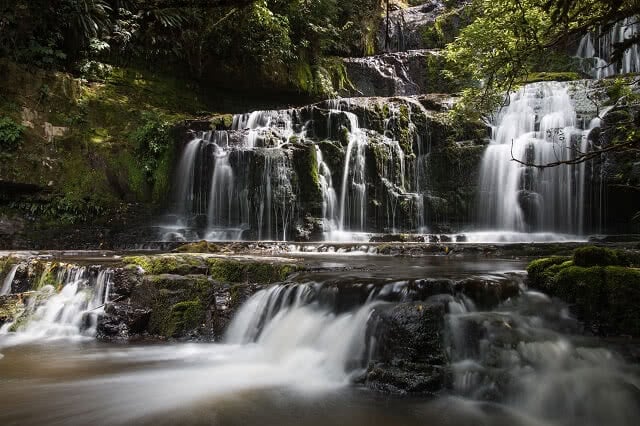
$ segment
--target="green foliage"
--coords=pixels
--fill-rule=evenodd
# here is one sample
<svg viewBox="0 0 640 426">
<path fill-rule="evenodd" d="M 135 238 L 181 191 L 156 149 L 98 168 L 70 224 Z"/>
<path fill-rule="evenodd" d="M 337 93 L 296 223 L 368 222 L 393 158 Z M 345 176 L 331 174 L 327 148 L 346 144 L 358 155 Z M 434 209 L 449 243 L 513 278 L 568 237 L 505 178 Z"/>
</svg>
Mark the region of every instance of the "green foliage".
<svg viewBox="0 0 640 426">
<path fill-rule="evenodd" d="M 152 186 L 157 185 L 162 186 L 168 184 L 162 180 L 168 178 L 168 169 L 171 165 L 167 153 L 171 152 L 173 139 L 171 133 L 172 125 L 157 114 L 148 112 L 143 114 L 143 124 L 139 127 L 131 134 L 130 138 L 135 150 L 135 155 L 142 172 L 146 178 L 148 184 Z"/>
<path fill-rule="evenodd" d="M 22 125 L 18 124 L 9 117 L 0 117 L 0 151 L 14 151 L 21 145 L 24 128 Z"/>
<path fill-rule="evenodd" d="M 463 92 L 463 102 L 459 109 L 465 112 L 487 115 L 496 108 L 496 95 L 514 88 L 517 83 L 555 78 L 566 81 L 576 79 L 580 64 L 563 51 L 564 39 L 570 33 L 594 28 L 593 22 L 599 22 L 599 17 L 604 16 L 611 7 L 601 2 L 590 0 L 552 0 L 545 3 L 534 0 L 474 0 L 469 7 L 475 16 L 473 22 L 462 30 L 459 37 L 445 47 L 445 55 L 448 61 L 447 72 L 455 79 L 466 82 L 467 90 Z M 555 74 L 543 75 L 538 72 L 549 72 Z M 569 14 L 563 8 L 569 4 Z M 556 20 L 561 16 L 565 16 L 562 22 Z"/>
</svg>

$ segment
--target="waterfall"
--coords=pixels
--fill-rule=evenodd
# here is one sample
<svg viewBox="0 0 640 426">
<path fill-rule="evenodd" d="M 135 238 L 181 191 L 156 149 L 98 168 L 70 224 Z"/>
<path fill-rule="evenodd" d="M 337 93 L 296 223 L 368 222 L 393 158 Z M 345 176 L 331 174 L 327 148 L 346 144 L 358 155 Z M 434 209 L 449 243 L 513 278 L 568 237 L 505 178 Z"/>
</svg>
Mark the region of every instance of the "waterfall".
<svg viewBox="0 0 640 426">
<path fill-rule="evenodd" d="M 28 342 L 49 338 L 66 338 L 91 337 L 95 335 L 98 315 L 102 312 L 102 306 L 107 302 L 110 290 L 112 271 L 105 268 L 96 273 L 85 267 L 65 266 L 59 269 L 56 275 L 55 283 L 61 287 L 58 293 L 52 284 L 47 284 L 29 297 L 25 312 L 12 323 L 5 324 L 0 331 L 0 335 L 4 335 L 0 344 L 3 346 Z"/>
<path fill-rule="evenodd" d="M 585 183 L 589 172 L 585 165 L 556 167 L 540 169 L 525 166 L 511 159 L 541 164 L 570 160 L 580 152 L 586 152 L 589 147 L 588 135 L 591 129 L 581 129 L 566 83 L 535 83 L 524 87 L 510 96 L 510 103 L 499 112 L 493 125 L 492 140 L 485 153 L 481 163 L 480 180 L 479 211 L 481 225 L 488 228 L 522 232 L 534 232 L 545 231 L 578 234 L 585 232 L 584 218 L 586 205 Z"/>
<path fill-rule="evenodd" d="M 640 22 L 634 17 L 630 18 L 626 18 L 612 25 L 610 29 L 600 36 L 590 32 L 585 34 L 581 39 L 577 50 L 575 56 L 584 60 L 583 69 L 594 78 L 604 78 L 616 75 L 640 72 L 640 46 L 637 42 L 624 51 L 621 61 L 612 64 L 614 46 L 624 42 L 637 36 L 640 31 Z"/>
<path fill-rule="evenodd" d="M 19 264 L 14 264 L 5 278 L 2 286 L 0 289 L 0 296 L 10 294 L 13 281 L 15 277 L 16 272 L 19 266 Z"/>
<path fill-rule="evenodd" d="M 176 224 L 168 226 L 169 232 L 164 234 L 163 239 L 190 239 L 205 238 L 211 240 L 239 240 L 247 237 L 250 231 L 253 239 L 286 240 L 296 211 L 294 192 L 291 181 L 291 164 L 282 147 L 294 135 L 293 112 L 289 110 L 279 111 L 256 111 L 249 114 L 235 115 L 230 130 L 201 132 L 185 146 L 178 163 L 177 173 L 176 198 L 179 202 Z"/>
<path fill-rule="evenodd" d="M 366 214 L 367 210 L 366 201 L 366 188 L 367 184 L 366 177 L 365 150 L 368 143 L 368 139 L 366 134 L 359 126 L 358 119 L 355 114 L 348 112 L 343 112 L 349 122 L 349 131 L 348 142 L 344 164 L 343 177 L 341 189 L 339 224 L 339 231 L 364 231 L 366 224 Z"/>
<path fill-rule="evenodd" d="M 579 339 L 572 340 L 569 334 L 578 332 L 581 326 L 567 315 L 566 306 L 539 293 L 526 290 L 519 298 L 508 301 L 493 311 L 481 311 L 465 301 L 451 302 L 447 316 L 446 339 L 453 375 L 453 389 L 456 395 L 477 400 L 502 400 L 521 413 L 546 420 L 545 424 L 574 424 L 579 419 L 580 424 L 591 426 L 606 424 L 633 424 L 638 415 L 637 390 L 640 384 L 634 374 L 628 374 L 628 367 L 620 357 L 606 349 L 592 346 Z"/>
<path fill-rule="evenodd" d="M 338 221 L 338 199 L 333 184 L 331 171 L 328 166 L 324 161 L 322 152 L 319 146 L 315 144 L 317 164 L 319 175 L 319 180 L 322 193 L 322 205 L 323 227 L 325 234 L 336 230 Z"/>
<path fill-rule="evenodd" d="M 263 361 L 276 360 L 281 363 L 297 362 L 301 361 L 305 363 L 305 369 L 312 368 L 322 370 L 329 378 L 341 380 L 347 379 L 355 364 L 365 368 L 367 350 L 366 337 L 367 323 L 374 304 L 368 303 L 350 312 L 335 314 L 331 306 L 324 306 L 318 302 L 315 288 L 306 284 L 284 284 L 270 287 L 255 294 L 238 311 L 228 329 L 225 340 L 232 344 L 255 344 L 259 348 Z"/>
<path fill-rule="evenodd" d="M 174 222 L 164 229 L 163 240 L 291 240 L 300 235 L 316 235 L 309 224 L 320 222 L 306 220 L 310 212 L 301 209 L 318 207 L 314 216 L 319 216 L 321 203 L 324 239 L 348 240 L 370 237 L 366 232 L 396 232 L 425 230 L 426 161 L 428 153 L 424 151 L 422 120 L 427 123 L 427 111 L 416 98 L 400 98 L 387 102 L 354 98 L 331 100 L 301 108 L 275 111 L 258 111 L 234 116 L 230 129 L 202 132 L 184 146 L 178 165 L 174 190 L 180 204 L 168 218 Z M 314 155 L 319 174 L 309 177 L 296 175 L 304 172 L 306 155 Z M 328 160 L 319 147 L 326 142 L 343 151 L 344 156 Z M 383 119 L 360 123 L 361 108 L 377 111 Z M 318 185 L 318 191 L 311 194 L 301 194 L 307 181 Z M 420 121 L 412 122 L 412 114 L 424 114 Z"/>
<path fill-rule="evenodd" d="M 178 187 L 176 197 L 180 206 L 180 213 L 184 215 L 194 210 L 194 204 L 196 199 L 202 198 L 195 195 L 193 191 L 195 175 L 196 174 L 195 165 L 195 159 L 203 145 L 203 139 L 199 137 L 194 137 L 185 147 L 177 168 L 177 175 Z"/>
</svg>

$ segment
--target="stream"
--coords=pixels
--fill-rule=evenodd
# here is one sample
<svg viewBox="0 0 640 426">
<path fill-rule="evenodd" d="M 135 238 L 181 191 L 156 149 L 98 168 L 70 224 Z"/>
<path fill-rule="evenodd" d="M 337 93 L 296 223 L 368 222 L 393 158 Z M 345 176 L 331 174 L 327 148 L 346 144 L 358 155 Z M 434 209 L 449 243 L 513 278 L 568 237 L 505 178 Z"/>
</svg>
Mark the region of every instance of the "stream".
<svg viewBox="0 0 640 426">
<path fill-rule="evenodd" d="M 111 344 L 98 342 L 84 334 L 48 334 L 40 320 L 37 338 L 18 340 L 20 333 L 0 335 L 0 423 L 4 425 L 170 424 L 235 425 L 465 425 L 634 425 L 640 413 L 640 369 L 597 339 L 584 334 L 580 324 L 569 315 L 566 305 L 526 289 L 522 283 L 523 260 L 435 257 L 337 256 L 320 254 L 304 258 L 311 268 L 285 284 L 276 284 L 257 292 L 238 309 L 221 343 Z M 451 368 L 448 388 L 432 396 L 395 396 L 370 390 L 361 384 L 368 362 L 374 360 L 377 349 L 372 317 L 415 297 L 413 288 L 425 279 L 464 279 L 472 277 L 494 280 L 515 280 L 521 293 L 490 309 L 479 308 L 464 295 L 435 295 L 423 302 L 443 300 L 447 307 L 443 343 Z M 323 288 L 339 288 L 361 283 L 368 296 L 363 300 L 324 297 Z"/>
</svg>

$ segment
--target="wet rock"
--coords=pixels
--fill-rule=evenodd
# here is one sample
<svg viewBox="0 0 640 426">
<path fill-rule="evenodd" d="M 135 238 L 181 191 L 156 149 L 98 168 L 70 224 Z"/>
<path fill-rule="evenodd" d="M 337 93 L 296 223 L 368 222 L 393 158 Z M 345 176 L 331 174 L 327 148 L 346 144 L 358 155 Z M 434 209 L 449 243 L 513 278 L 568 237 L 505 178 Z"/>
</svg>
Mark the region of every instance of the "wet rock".
<svg viewBox="0 0 640 426">
<path fill-rule="evenodd" d="M 471 299 L 478 308 L 485 309 L 491 309 L 507 299 L 517 296 L 520 292 L 519 285 L 520 281 L 517 276 L 512 278 L 493 279 L 471 278 L 456 283 L 455 288 L 457 292 L 460 292 Z"/>
<path fill-rule="evenodd" d="M 389 14 L 390 25 L 387 33 L 387 22 L 383 19 L 378 35 L 378 44 L 383 47 L 385 51 L 403 51 L 411 49 L 419 49 L 431 47 L 429 44 L 430 40 L 425 38 L 425 34 L 430 28 L 434 26 L 436 18 L 444 11 L 444 5 L 439 1 L 427 1 L 425 4 L 395 11 Z"/>
<path fill-rule="evenodd" d="M 0 326 L 8 322 L 11 322 L 18 318 L 24 310 L 25 307 L 23 297 L 21 294 L 13 294 L 9 295 L 0 296 Z"/>
<path fill-rule="evenodd" d="M 447 381 L 447 357 L 444 346 L 445 306 L 441 303 L 410 302 L 376 307 L 372 313 L 370 325 L 370 336 L 375 338 L 375 350 L 364 380 L 369 388 L 383 392 L 404 393 L 434 394 L 443 390 Z"/>
<path fill-rule="evenodd" d="M 361 58 L 349 58 L 344 60 L 347 75 L 352 86 L 346 89 L 345 96 L 380 96 L 384 97 L 399 96 L 408 96 L 429 93 L 447 93 L 447 87 L 439 73 L 442 68 L 442 60 L 438 52 L 425 50 L 418 50 L 400 53 L 390 53 L 377 56 Z"/>
<path fill-rule="evenodd" d="M 151 309 L 147 308 L 137 308 L 129 304 L 113 302 L 106 305 L 103 314 L 98 323 L 96 336 L 98 340 L 109 341 L 125 341 L 134 340 L 144 334 L 148 325 L 151 313 Z"/>
<path fill-rule="evenodd" d="M 142 283 L 143 275 L 143 270 L 139 267 L 135 265 L 129 265 L 125 267 L 114 269 L 112 277 L 112 284 L 110 290 L 110 300 L 118 299 L 130 296 L 134 288 Z"/>
</svg>

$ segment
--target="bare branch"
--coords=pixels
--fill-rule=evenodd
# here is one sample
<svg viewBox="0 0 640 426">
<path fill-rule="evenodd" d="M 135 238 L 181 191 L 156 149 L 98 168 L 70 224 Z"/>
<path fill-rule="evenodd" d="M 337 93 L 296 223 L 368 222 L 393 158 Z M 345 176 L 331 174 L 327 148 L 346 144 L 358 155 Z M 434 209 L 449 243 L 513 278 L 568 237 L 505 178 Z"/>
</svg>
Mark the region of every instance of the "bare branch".
<svg viewBox="0 0 640 426">
<path fill-rule="evenodd" d="M 538 169 L 542 169 L 556 167 L 562 165 L 576 165 L 597 158 L 602 154 L 610 152 L 640 152 L 640 149 L 634 147 L 639 142 L 634 140 L 629 142 L 616 144 L 600 149 L 577 155 L 575 158 L 566 160 L 560 160 L 553 162 L 541 164 L 523 161 L 514 157 L 513 150 L 514 141 L 512 139 L 511 148 L 511 160 L 522 165 L 529 167 L 533 167 Z"/>
</svg>

